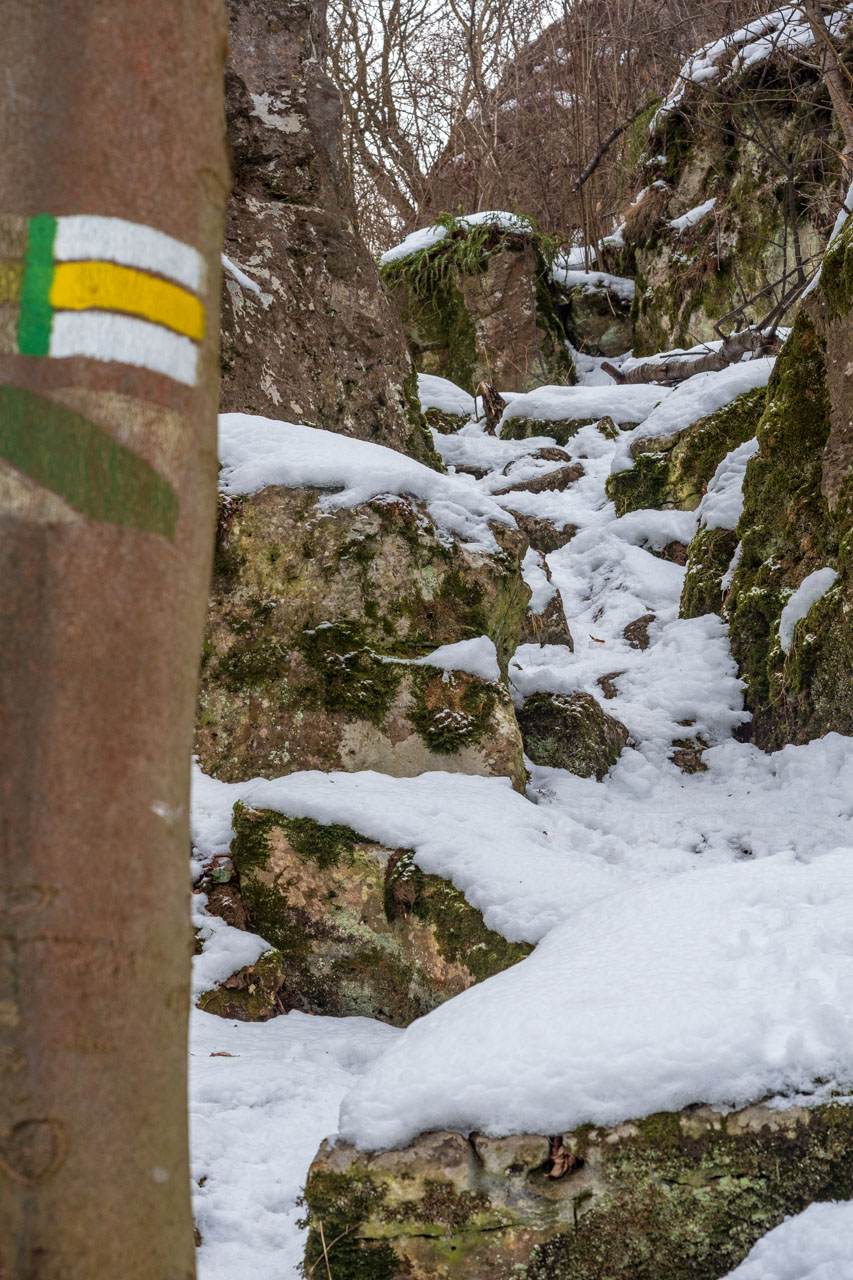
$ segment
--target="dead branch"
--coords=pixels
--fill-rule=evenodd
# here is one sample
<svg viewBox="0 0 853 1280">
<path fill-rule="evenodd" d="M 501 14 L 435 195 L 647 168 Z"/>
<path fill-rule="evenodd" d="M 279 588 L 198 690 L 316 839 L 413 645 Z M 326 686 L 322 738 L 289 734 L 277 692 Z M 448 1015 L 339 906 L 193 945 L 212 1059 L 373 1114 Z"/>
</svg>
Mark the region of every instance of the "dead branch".
<svg viewBox="0 0 853 1280">
<path fill-rule="evenodd" d="M 759 329 L 749 328 L 725 338 L 720 349 L 691 359 L 676 357 L 665 361 L 651 362 L 633 368 L 626 374 L 608 362 L 602 362 L 601 368 L 611 376 L 620 385 L 629 385 L 653 383 L 675 384 L 701 372 L 718 372 L 732 364 L 739 362 L 745 354 L 752 353 L 752 357 L 776 353 L 782 343 L 776 338 L 770 338 Z"/>
</svg>

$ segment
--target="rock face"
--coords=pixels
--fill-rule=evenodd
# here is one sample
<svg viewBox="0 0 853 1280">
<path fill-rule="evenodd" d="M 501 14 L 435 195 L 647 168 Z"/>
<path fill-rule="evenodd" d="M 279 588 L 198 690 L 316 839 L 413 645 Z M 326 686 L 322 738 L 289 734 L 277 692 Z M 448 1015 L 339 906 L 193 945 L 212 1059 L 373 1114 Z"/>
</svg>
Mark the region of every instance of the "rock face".
<svg viewBox="0 0 853 1280">
<path fill-rule="evenodd" d="M 610 1129 L 588 1126 L 554 1137 L 527 1134 L 495 1139 L 444 1132 L 424 1134 L 403 1150 L 368 1155 L 344 1143 L 324 1144 L 309 1173 L 306 1192 L 311 1229 L 305 1259 L 309 1269 L 322 1259 L 321 1223 L 332 1273 L 339 1280 L 362 1277 L 372 1280 L 489 1280 L 510 1275 L 533 1280 L 716 1280 L 738 1264 L 762 1235 L 815 1200 L 850 1198 L 853 1193 L 853 1169 L 849 1156 L 853 1132 L 853 1111 L 841 1104 L 777 1111 L 758 1106 L 725 1115 L 704 1106 L 655 1115 Z"/>
<path fill-rule="evenodd" d="M 766 400 L 766 389 L 760 388 L 741 394 L 728 405 L 680 432 L 661 437 L 642 437 L 631 445 L 633 468 L 608 476 L 606 488 L 608 497 L 614 502 L 618 516 L 645 508 L 695 510 L 701 501 L 704 489 L 726 454 L 755 435 Z"/>
<path fill-rule="evenodd" d="M 836 144 L 828 96 L 815 69 L 780 53 L 728 78 L 688 85 L 676 109 L 658 117 L 646 151 L 643 194 L 625 213 L 624 248 L 615 252 L 610 268 L 637 280 L 633 311 L 635 355 L 644 355 L 715 338 L 714 323 L 759 293 L 741 314 L 747 324 L 763 320 L 783 290 L 809 278 L 811 259 L 821 252 L 833 223 L 838 170 Z M 689 213 L 688 225 L 670 225 Z M 698 214 L 715 197 L 716 205 Z"/>
<path fill-rule="evenodd" d="M 503 673 L 518 642 L 529 593 L 518 568 L 525 541 L 517 530 L 494 526 L 501 550 L 493 554 L 468 550 L 438 532 L 422 509 L 405 498 L 378 499 L 354 510 L 321 511 L 318 490 L 269 488 L 253 496 L 223 501 L 204 653 L 196 746 L 205 772 L 224 780 L 280 776 L 298 769 L 376 769 L 400 777 L 431 769 L 509 776 L 519 788 L 524 782 L 521 741 L 506 683 L 410 663 L 443 645 L 485 635 L 494 641 Z"/>
<path fill-rule="evenodd" d="M 851 674 L 853 643 L 853 406 L 849 375 L 853 320 L 853 229 L 849 221 L 825 258 L 820 285 L 808 299 L 780 355 L 768 391 L 768 403 L 758 431 L 759 452 L 748 464 L 744 486 L 744 511 L 737 529 L 741 555 L 727 602 L 733 650 L 747 685 L 746 701 L 753 714 L 753 741 L 768 749 L 805 741 L 832 731 L 853 734 L 853 700 Z M 779 633 L 783 609 L 804 580 L 820 569 L 834 569 L 838 576 L 830 588 L 795 611 L 787 652 Z"/>
<path fill-rule="evenodd" d="M 569 340 L 575 349 L 586 354 L 610 358 L 621 354 L 631 348 L 633 337 L 630 299 L 612 289 L 587 285 L 578 285 L 567 291 L 567 301 L 563 319 Z"/>
<path fill-rule="evenodd" d="M 472 394 L 482 380 L 502 390 L 525 391 L 544 383 L 561 384 L 574 382 L 574 368 L 565 344 L 566 334 L 558 313 L 560 295 L 551 279 L 542 241 L 533 233 L 505 231 L 492 223 L 470 227 L 455 223 L 436 245 L 382 266 L 382 274 L 397 304 L 417 371 L 444 376 Z"/>
<path fill-rule="evenodd" d="M 628 730 L 621 722 L 605 713 L 592 695 L 580 692 L 568 696 L 541 692 L 528 697 L 518 714 L 525 751 L 534 764 L 555 768 L 562 768 L 583 777 L 596 776 L 600 781 L 616 761 L 628 740 Z"/>
<path fill-rule="evenodd" d="M 434 465 L 436 460 L 418 408 L 414 375 L 400 324 L 372 259 L 355 231 L 349 179 L 340 159 L 340 106 L 337 93 L 321 65 L 326 38 L 324 6 L 311 0 L 227 0 L 230 54 L 226 78 L 226 111 L 236 174 L 227 219 L 225 254 L 257 283 L 258 293 L 225 271 L 222 312 L 222 408 L 304 423 L 388 445 Z"/>
<path fill-rule="evenodd" d="M 235 889 L 245 908 L 245 927 L 263 936 L 275 948 L 198 1002 L 206 1011 L 251 1020 L 291 1009 L 332 1016 L 365 1016 L 404 1026 L 473 984 L 521 960 L 532 948 L 509 941 L 485 927 L 481 916 L 447 880 L 421 872 L 409 850 L 388 850 L 345 826 L 291 818 L 272 811 L 256 811 L 237 804 L 234 815 L 235 838 L 230 847 L 237 878 Z"/>
</svg>

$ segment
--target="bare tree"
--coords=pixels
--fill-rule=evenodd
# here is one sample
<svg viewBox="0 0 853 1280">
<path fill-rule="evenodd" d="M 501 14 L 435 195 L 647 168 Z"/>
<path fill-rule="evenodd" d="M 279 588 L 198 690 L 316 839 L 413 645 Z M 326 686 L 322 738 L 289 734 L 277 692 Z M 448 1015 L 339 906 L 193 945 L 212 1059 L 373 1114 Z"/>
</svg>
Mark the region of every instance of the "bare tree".
<svg viewBox="0 0 853 1280">
<path fill-rule="evenodd" d="M 189 754 L 214 521 L 219 259 L 227 184 L 222 87 L 225 39 L 221 0 L 110 0 L 8 0 L 3 12 L 0 251 L 0 629 L 3 772 L 0 910 L 0 1274 L 6 1280 L 189 1280 L 194 1274 L 187 1149 L 186 1048 L 190 938 L 187 859 Z"/>
</svg>

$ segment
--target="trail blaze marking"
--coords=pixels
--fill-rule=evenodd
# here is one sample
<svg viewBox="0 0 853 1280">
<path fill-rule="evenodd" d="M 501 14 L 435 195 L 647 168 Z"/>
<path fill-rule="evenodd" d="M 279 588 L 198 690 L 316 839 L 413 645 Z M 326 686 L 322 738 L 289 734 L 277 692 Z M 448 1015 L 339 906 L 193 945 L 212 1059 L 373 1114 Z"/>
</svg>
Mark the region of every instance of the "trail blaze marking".
<svg viewBox="0 0 853 1280">
<path fill-rule="evenodd" d="M 205 261 L 196 249 L 159 230 L 119 218 L 88 215 L 22 217 L 0 214 L 0 354 L 59 359 L 82 357 L 143 368 L 187 386 L 197 385 L 200 345 L 205 335 Z M 151 463 L 85 416 L 47 397 L 19 387 L 0 386 L 0 459 L 64 500 L 73 510 L 90 519 L 130 527 L 174 539 L 180 503 L 172 485 Z"/>
<path fill-rule="evenodd" d="M 59 358 L 79 356 L 140 366 L 189 386 L 196 384 L 199 346 L 205 335 L 206 311 L 198 295 L 204 287 L 204 260 L 195 249 L 156 229 L 117 218 L 76 215 L 63 218 L 42 214 L 29 218 L 0 217 L 0 353 Z"/>
</svg>

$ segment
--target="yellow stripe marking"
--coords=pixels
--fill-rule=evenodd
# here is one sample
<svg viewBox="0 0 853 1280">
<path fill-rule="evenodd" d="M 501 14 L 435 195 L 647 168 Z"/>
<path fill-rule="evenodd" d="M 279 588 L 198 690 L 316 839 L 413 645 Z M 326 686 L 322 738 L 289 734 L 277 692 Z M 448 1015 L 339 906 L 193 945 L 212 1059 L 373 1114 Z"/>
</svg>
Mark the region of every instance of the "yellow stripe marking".
<svg viewBox="0 0 853 1280">
<path fill-rule="evenodd" d="M 21 287 L 24 265 L 22 261 L 0 261 L 0 305 L 19 302 Z"/>
<path fill-rule="evenodd" d="M 181 287 L 134 269 L 107 262 L 83 261 L 56 264 L 48 300 L 54 309 L 79 311 L 94 308 L 131 314 L 164 326 L 193 339 L 202 340 L 205 329 L 205 309 L 198 299 Z"/>
</svg>

